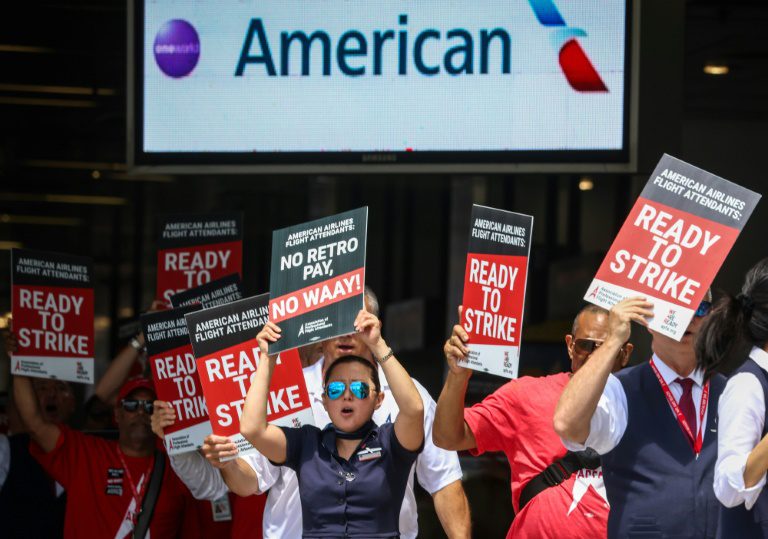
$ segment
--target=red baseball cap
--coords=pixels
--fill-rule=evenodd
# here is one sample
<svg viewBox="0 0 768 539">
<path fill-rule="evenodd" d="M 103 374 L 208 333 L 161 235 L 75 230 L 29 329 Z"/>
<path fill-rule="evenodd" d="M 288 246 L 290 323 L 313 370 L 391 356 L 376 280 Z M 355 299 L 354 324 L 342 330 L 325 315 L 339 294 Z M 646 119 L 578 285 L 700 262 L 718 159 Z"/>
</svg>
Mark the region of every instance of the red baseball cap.
<svg viewBox="0 0 768 539">
<path fill-rule="evenodd" d="M 120 389 L 117 398 L 117 403 L 128 397 L 133 392 L 139 389 L 145 389 L 151 391 L 155 397 L 156 393 L 153 382 L 150 379 L 142 377 L 135 377 L 126 381 Z"/>
</svg>

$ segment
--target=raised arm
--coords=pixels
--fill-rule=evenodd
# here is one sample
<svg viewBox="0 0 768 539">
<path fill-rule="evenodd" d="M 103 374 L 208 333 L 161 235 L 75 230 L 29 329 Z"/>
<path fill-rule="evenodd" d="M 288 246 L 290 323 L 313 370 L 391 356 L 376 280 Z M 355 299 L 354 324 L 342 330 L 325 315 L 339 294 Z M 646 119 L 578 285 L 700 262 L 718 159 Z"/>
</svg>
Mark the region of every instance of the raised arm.
<svg viewBox="0 0 768 539">
<path fill-rule="evenodd" d="M 109 365 L 106 371 L 96 384 L 94 390 L 94 394 L 103 402 L 110 405 L 115 405 L 115 398 L 120 388 L 125 382 L 129 376 L 135 362 L 141 356 L 141 351 L 132 344 L 128 344 L 115 357 Z M 154 312 L 162 308 L 163 303 L 155 299 L 147 312 Z M 143 333 L 139 332 L 135 338 L 138 345 L 142 347 L 145 346 L 144 337 Z"/>
<path fill-rule="evenodd" d="M 394 355 L 390 355 L 391 350 L 384 340 L 381 335 L 381 322 L 376 316 L 362 309 L 358 314 L 354 325 L 364 341 L 381 367 L 389 384 L 390 390 L 399 408 L 399 412 L 394 424 L 394 430 L 398 440 L 405 449 L 414 451 L 420 448 L 424 439 L 424 405 L 417 389 L 410 376 Z"/>
<path fill-rule="evenodd" d="M 240 459 L 220 460 L 224 458 L 236 457 L 238 453 L 236 446 L 229 438 L 211 434 L 205 438 L 199 453 L 192 452 L 170 457 L 171 465 L 178 476 L 196 499 L 216 500 L 230 490 L 241 497 L 257 493 L 259 488 L 258 480 L 251 467 Z M 152 430 L 160 439 L 164 441 L 164 429 L 175 423 L 176 415 L 172 405 L 157 399 L 154 403 L 154 410 L 151 420 Z"/>
<path fill-rule="evenodd" d="M 590 423 L 602 395 L 620 349 L 630 336 L 632 320 L 647 327 L 646 318 L 653 317 L 652 304 L 640 297 L 632 297 L 624 300 L 613 307 L 610 312 L 608 322 L 609 335 L 602 345 L 591 355 L 589 359 L 572 377 L 562 394 L 557 405 L 553 421 L 555 431 L 564 440 L 583 445 L 590 434 Z"/>
<path fill-rule="evenodd" d="M 271 461 L 277 463 L 284 463 L 286 459 L 287 444 L 285 435 L 281 429 L 267 422 L 267 406 L 269 387 L 272 377 L 277 356 L 268 356 L 268 342 L 276 342 L 280 337 L 280 328 L 272 322 L 268 322 L 257 336 L 260 349 L 260 358 L 258 367 L 254 378 L 247 394 L 240 421 L 241 433 L 256 449 Z"/>
<path fill-rule="evenodd" d="M 466 450 L 475 448 L 477 444 L 473 432 L 464 420 L 464 405 L 467 388 L 473 370 L 459 366 L 458 361 L 466 358 L 469 351 L 466 345 L 469 341 L 469 336 L 462 325 L 458 324 L 453 327 L 452 335 L 446 342 L 444 346 L 444 352 L 449 369 L 444 386 L 438 400 L 432 432 L 433 441 L 436 446 L 449 450 Z M 458 312 L 461 320 L 462 307 L 460 306 Z"/>
<path fill-rule="evenodd" d="M 132 344 L 127 345 L 113 358 L 104 374 L 98 381 L 94 389 L 94 395 L 103 402 L 110 405 L 116 405 L 115 400 L 119 389 L 127 380 L 135 362 L 141 353 Z M 136 338 L 139 343 L 143 346 L 143 335 L 139 334 Z"/>
<path fill-rule="evenodd" d="M 258 477 L 253 468 L 241 458 L 231 458 L 238 455 L 236 444 L 226 437 L 211 434 L 205 438 L 201 451 L 208 462 L 221 473 L 222 478 L 229 490 L 238 495 L 244 497 L 260 493 L 261 489 Z M 222 461 L 223 458 L 229 458 L 231 460 Z"/>
<path fill-rule="evenodd" d="M 46 421 L 39 409 L 38 401 L 35 394 L 31 379 L 24 376 L 14 376 L 14 386 L 13 391 L 15 403 L 20 417 L 22 421 L 28 430 L 31 437 L 46 453 L 51 452 L 55 447 L 61 431 L 57 425 Z"/>
</svg>

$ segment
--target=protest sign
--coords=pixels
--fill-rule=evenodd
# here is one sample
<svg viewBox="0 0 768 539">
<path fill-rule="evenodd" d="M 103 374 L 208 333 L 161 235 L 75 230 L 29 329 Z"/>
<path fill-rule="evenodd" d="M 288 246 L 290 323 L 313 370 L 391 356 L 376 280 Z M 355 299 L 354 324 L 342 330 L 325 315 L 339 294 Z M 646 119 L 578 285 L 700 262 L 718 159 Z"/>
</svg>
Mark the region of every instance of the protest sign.
<svg viewBox="0 0 768 539">
<path fill-rule="evenodd" d="M 89 383 L 94 383 L 94 301 L 92 259 L 70 255 L 22 249 L 12 249 L 11 256 L 13 329 L 18 338 L 18 348 L 12 358 L 12 374 Z"/>
<path fill-rule="evenodd" d="M 168 304 L 172 295 L 234 273 L 242 274 L 242 214 L 230 213 L 166 216 L 160 220 L 158 247 L 157 280 L 156 299 Z"/>
<path fill-rule="evenodd" d="M 173 408 L 176 414 L 176 422 L 170 427 L 164 429 L 166 450 L 170 455 L 193 451 L 201 447 L 205 437 L 211 433 L 211 427 L 194 356 L 190 342 L 184 315 L 200 309 L 199 304 L 175 309 L 142 314 L 141 320 L 158 400 L 167 401 Z"/>
<path fill-rule="evenodd" d="M 282 339 L 270 345 L 270 354 L 354 332 L 354 321 L 359 311 L 363 308 L 367 220 L 368 208 L 364 207 L 329 217 L 275 231 L 273 233 L 270 287 L 269 318 L 281 327 Z"/>
<path fill-rule="evenodd" d="M 680 341 L 698 306 L 761 196 L 715 175 L 665 154 L 660 161 L 622 227 L 583 299 L 608 309 L 626 297 L 643 296 L 654 304 L 654 316 L 649 322 L 649 328 Z"/>
<path fill-rule="evenodd" d="M 267 321 L 269 294 L 263 294 L 224 305 L 189 314 L 186 318 L 203 388 L 209 407 L 210 420 L 214 434 L 228 437 L 237 445 L 240 456 L 256 450 L 240 433 L 240 418 L 248 389 L 258 366 L 259 350 L 256 336 Z M 305 383 L 298 351 L 293 349 L 280 355 L 276 363 L 269 391 L 267 418 L 269 422 L 277 425 L 299 427 L 305 424 L 313 424 L 311 405 Z"/>
<path fill-rule="evenodd" d="M 243 295 L 240 278 L 238 274 L 232 274 L 191 289 L 181 292 L 170 297 L 171 305 L 175 308 L 198 304 L 204 309 L 225 304 L 242 299 Z"/>
<path fill-rule="evenodd" d="M 463 366 L 476 370 L 515 379 L 518 374 L 521 332 L 533 217 L 525 215 L 473 204 L 464 284 L 461 323 L 470 336 L 468 357 Z"/>
</svg>

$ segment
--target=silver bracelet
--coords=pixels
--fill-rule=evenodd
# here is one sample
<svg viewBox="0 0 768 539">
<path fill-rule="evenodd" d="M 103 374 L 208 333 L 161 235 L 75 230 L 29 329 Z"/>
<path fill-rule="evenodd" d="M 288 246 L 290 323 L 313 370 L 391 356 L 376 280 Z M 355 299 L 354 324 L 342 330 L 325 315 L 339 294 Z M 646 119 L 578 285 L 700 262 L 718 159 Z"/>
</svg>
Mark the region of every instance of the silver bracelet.
<svg viewBox="0 0 768 539">
<path fill-rule="evenodd" d="M 393 352 L 392 348 L 390 348 L 387 354 L 386 354 L 381 358 L 376 358 L 376 361 L 381 365 L 382 365 L 390 358 L 394 356 L 394 352 Z"/>
</svg>

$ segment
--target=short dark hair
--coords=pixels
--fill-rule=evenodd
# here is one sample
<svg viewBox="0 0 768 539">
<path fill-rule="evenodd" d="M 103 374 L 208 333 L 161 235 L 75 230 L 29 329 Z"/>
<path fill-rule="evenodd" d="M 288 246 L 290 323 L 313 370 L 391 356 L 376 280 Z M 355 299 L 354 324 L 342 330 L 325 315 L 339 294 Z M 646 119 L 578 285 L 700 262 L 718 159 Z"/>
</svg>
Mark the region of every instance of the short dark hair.
<svg viewBox="0 0 768 539">
<path fill-rule="evenodd" d="M 365 365 L 370 370 L 371 378 L 374 384 L 374 387 L 377 392 L 380 391 L 380 382 L 377 368 L 368 360 L 358 356 L 352 355 L 347 355 L 339 358 L 332 363 L 328 368 L 325 374 L 324 381 L 324 386 L 328 385 L 332 373 L 337 366 L 350 363 L 359 363 Z"/>
</svg>

